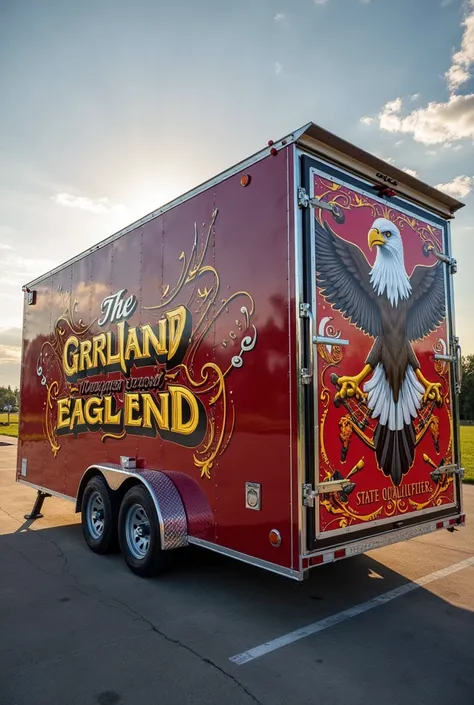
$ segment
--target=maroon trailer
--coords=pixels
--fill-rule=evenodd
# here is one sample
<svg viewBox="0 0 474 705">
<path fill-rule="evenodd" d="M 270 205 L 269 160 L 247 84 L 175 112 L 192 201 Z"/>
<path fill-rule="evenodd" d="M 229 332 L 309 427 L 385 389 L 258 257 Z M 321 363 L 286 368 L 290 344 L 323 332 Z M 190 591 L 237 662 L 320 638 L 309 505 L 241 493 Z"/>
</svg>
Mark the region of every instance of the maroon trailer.
<svg viewBox="0 0 474 705">
<path fill-rule="evenodd" d="M 199 187 L 159 209 L 25 286 L 25 296 L 17 479 L 39 492 L 31 517 L 39 517 L 45 495 L 74 500 L 88 545 L 99 554 L 120 547 L 130 569 L 143 576 L 161 572 L 171 549 L 195 544 L 299 580 L 315 565 L 464 522 L 457 410 L 460 350 L 454 327 L 450 221 L 462 203 L 310 123 Z"/>
</svg>

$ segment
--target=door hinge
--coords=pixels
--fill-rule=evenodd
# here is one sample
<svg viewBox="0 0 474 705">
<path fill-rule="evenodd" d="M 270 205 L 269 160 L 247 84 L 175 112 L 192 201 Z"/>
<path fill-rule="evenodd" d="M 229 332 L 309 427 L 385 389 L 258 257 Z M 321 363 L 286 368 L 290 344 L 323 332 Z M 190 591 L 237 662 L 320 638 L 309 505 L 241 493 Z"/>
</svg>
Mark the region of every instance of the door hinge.
<svg viewBox="0 0 474 705">
<path fill-rule="evenodd" d="M 300 303 L 299 311 L 300 313 L 300 317 L 303 318 L 308 318 L 310 315 L 310 304 L 306 303 Z"/>
<path fill-rule="evenodd" d="M 343 491 L 352 482 L 348 479 L 343 479 L 339 480 L 332 480 L 319 483 L 314 489 L 311 483 L 302 484 L 302 497 L 303 505 L 305 506 L 314 507 L 314 500 L 317 496 L 335 493 Z"/>
<path fill-rule="evenodd" d="M 441 466 L 433 470 L 430 474 L 432 478 L 435 482 L 439 481 L 443 475 L 450 476 L 455 475 L 459 476 L 460 480 L 464 479 L 465 472 L 464 468 L 462 468 L 454 464 L 452 465 Z"/>
</svg>

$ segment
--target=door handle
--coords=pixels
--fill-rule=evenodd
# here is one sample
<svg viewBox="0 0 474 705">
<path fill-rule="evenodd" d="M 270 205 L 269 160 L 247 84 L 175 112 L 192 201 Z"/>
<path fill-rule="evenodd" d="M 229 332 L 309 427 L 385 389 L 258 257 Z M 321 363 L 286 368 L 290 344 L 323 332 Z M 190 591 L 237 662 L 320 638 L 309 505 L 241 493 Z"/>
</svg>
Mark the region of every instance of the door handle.
<svg viewBox="0 0 474 705">
<path fill-rule="evenodd" d="M 308 319 L 309 325 L 308 337 L 309 349 L 308 351 L 309 367 L 301 369 L 301 380 L 302 384 L 310 384 L 313 378 L 314 372 L 314 364 L 315 356 L 313 339 L 314 341 L 314 318 L 310 304 L 302 303 L 300 306 L 300 317 Z"/>
</svg>

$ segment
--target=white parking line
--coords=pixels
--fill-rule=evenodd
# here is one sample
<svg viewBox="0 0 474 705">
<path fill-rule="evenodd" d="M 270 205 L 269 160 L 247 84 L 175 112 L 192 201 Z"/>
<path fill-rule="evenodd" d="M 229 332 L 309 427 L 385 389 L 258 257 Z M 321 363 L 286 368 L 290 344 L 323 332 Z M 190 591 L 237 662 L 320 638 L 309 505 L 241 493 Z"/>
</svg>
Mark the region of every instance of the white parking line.
<svg viewBox="0 0 474 705">
<path fill-rule="evenodd" d="M 466 568 L 474 565 L 474 556 L 467 559 L 422 577 L 414 582 L 410 582 L 365 602 L 352 607 L 306 626 L 231 657 L 229 660 L 239 666 L 251 661 L 294 642 L 352 618 L 404 595 Z"/>
</svg>

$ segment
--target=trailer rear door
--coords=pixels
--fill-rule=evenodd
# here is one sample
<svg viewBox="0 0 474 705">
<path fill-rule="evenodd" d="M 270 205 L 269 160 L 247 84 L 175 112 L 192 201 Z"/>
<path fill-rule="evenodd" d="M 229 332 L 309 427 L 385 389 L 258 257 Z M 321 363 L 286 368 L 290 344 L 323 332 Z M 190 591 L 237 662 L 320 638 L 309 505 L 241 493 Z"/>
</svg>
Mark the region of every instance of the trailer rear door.
<svg viewBox="0 0 474 705">
<path fill-rule="evenodd" d="M 305 503 L 315 506 L 308 511 L 308 548 L 339 543 L 346 540 L 456 514 L 460 511 L 454 368 L 458 351 L 451 333 L 451 268 L 439 256 L 449 253 L 449 231 L 446 221 L 398 197 L 382 198 L 370 184 L 326 163 L 303 156 L 299 206 L 304 209 L 303 245 L 308 307 L 300 312 L 307 322 L 305 341 L 313 340 L 313 353 L 303 374 L 306 397 L 307 420 L 314 433 L 312 459 L 307 469 L 305 493 L 314 497 Z"/>
</svg>

